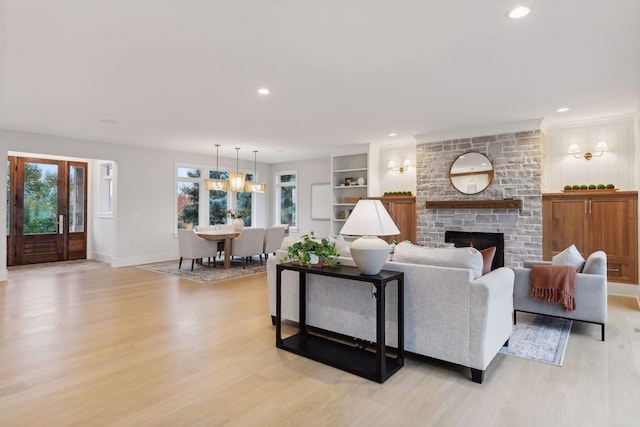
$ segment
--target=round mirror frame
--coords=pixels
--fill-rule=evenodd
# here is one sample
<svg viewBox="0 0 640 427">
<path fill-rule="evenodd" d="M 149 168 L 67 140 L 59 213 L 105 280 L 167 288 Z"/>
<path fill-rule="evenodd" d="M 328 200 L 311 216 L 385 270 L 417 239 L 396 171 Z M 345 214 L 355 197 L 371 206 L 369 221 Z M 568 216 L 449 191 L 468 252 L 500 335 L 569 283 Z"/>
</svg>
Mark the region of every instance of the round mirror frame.
<svg viewBox="0 0 640 427">
<path fill-rule="evenodd" d="M 449 178 L 452 185 L 456 190 L 463 194 L 470 195 L 477 194 L 485 190 L 492 182 L 494 174 L 494 169 L 491 160 L 485 155 L 480 152 L 466 152 L 458 156 L 451 164 L 449 171 Z M 468 168 L 471 170 L 459 172 L 455 174 L 452 172 L 456 166 L 460 168 Z M 471 164 L 463 165 L 462 159 L 467 155 L 467 163 L 469 163 L 469 157 L 473 157 Z M 482 165 L 485 161 L 487 165 Z"/>
</svg>

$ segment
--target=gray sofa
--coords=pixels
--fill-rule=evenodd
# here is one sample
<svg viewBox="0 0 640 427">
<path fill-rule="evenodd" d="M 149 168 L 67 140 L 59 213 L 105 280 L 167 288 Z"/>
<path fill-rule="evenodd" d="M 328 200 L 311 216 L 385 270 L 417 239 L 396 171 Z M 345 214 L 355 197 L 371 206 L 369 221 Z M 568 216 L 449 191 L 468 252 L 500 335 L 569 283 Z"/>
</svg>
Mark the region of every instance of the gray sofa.
<svg viewBox="0 0 640 427">
<path fill-rule="evenodd" d="M 429 262 L 442 265 L 435 265 L 390 261 L 385 264 L 384 269 L 405 272 L 405 351 L 441 360 L 471 368 L 472 381 L 482 383 L 485 370 L 503 345 L 507 342 L 512 331 L 513 290 L 514 274 L 509 268 L 499 268 L 482 276 L 482 255 L 474 248 L 438 249 L 449 253 L 438 252 Z M 371 342 L 375 341 L 375 302 L 370 285 L 360 282 L 347 282 L 323 276 L 309 275 L 307 281 L 307 324 L 325 330 Z M 292 321 L 298 321 L 298 273 L 285 270 L 282 274 L 282 317 Z M 393 347 L 397 346 L 397 288 L 390 285 L 387 289 L 386 329 L 387 333 L 386 344 Z M 287 253 L 280 249 L 267 263 L 270 314 L 275 317 L 276 264 Z M 407 242 L 397 246 L 394 259 L 409 260 L 408 252 L 420 252 Z M 446 258 L 461 250 L 458 254 L 464 264 L 469 259 L 469 268 L 457 268 Z M 341 264 L 355 266 L 351 258 L 339 257 Z"/>
<path fill-rule="evenodd" d="M 597 324 L 601 326 L 601 340 L 605 341 L 605 328 L 607 317 L 607 259 L 604 251 L 596 251 L 588 257 L 581 271 L 577 274 L 575 295 L 576 311 L 565 311 L 563 305 L 531 299 L 531 282 L 530 277 L 532 265 L 551 264 L 549 261 L 525 262 L 525 268 L 512 268 L 515 274 L 514 293 L 514 324 L 517 319 L 516 311 L 526 312 L 553 316 Z"/>
</svg>

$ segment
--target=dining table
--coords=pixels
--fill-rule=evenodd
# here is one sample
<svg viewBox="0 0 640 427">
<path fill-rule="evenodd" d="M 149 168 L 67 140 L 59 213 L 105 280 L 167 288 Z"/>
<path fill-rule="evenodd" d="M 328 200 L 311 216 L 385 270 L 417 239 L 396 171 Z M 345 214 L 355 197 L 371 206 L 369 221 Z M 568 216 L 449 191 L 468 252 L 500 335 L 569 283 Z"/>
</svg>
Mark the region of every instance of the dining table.
<svg viewBox="0 0 640 427">
<path fill-rule="evenodd" d="M 224 268 L 230 268 L 231 264 L 231 240 L 239 236 L 240 232 L 225 230 L 211 230 L 209 231 L 197 231 L 196 233 L 198 237 L 213 241 L 224 241 Z"/>
</svg>

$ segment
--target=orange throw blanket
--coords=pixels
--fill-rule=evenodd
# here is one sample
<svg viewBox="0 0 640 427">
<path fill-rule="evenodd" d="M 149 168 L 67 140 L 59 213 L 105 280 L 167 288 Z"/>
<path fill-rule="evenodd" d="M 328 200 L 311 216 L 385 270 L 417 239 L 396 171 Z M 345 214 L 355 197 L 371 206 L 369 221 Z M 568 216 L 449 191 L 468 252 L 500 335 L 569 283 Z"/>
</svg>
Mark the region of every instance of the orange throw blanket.
<svg viewBox="0 0 640 427">
<path fill-rule="evenodd" d="M 577 273 L 576 268 L 572 266 L 554 265 L 534 265 L 531 269 L 531 280 L 532 290 L 531 297 L 534 299 L 563 304 L 565 311 L 572 311 L 576 309 L 575 298 L 575 294 Z"/>
</svg>

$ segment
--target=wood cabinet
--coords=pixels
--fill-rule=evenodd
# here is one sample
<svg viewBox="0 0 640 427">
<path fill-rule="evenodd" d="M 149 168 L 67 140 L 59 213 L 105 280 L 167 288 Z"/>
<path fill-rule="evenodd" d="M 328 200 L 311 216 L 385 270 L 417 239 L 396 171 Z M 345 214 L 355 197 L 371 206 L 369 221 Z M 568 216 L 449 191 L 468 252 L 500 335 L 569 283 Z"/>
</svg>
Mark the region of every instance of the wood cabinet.
<svg viewBox="0 0 640 427">
<path fill-rule="evenodd" d="M 390 215 L 396 225 L 400 231 L 400 235 L 388 236 L 379 236 L 384 240 L 388 242 L 395 241 L 400 242 L 408 240 L 415 244 L 416 242 L 417 217 L 416 210 L 416 197 L 412 196 L 383 196 L 381 197 L 369 197 L 368 199 L 380 200 Z"/>
<path fill-rule="evenodd" d="M 577 191 L 573 192 L 543 194 L 542 202 L 543 226 L 543 259 L 548 260 L 573 243 L 585 258 L 595 250 L 604 250 L 607 255 L 608 280 L 615 282 L 638 284 L 638 242 L 637 231 L 638 225 L 637 202 L 637 192 L 626 191 L 621 192 Z"/>
</svg>

